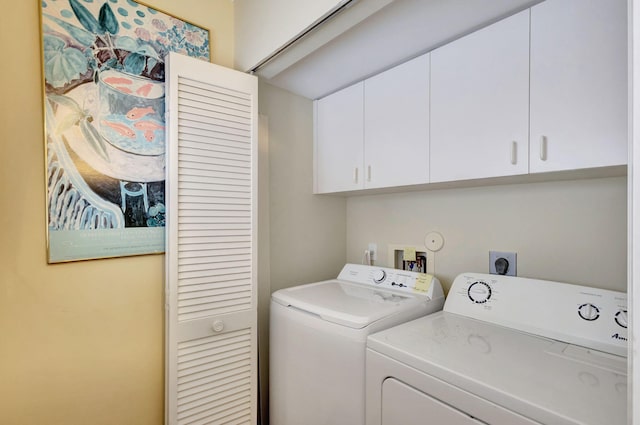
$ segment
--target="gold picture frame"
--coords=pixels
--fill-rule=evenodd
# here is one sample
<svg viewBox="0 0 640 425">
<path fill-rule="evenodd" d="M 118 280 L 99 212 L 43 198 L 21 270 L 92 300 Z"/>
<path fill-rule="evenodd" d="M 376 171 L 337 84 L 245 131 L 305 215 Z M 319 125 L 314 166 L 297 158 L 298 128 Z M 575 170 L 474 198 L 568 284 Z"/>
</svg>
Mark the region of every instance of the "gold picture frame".
<svg viewBox="0 0 640 425">
<path fill-rule="evenodd" d="M 45 130 L 47 205 L 47 262 L 52 263 L 164 252 L 164 159 L 165 143 L 164 120 L 164 56 L 171 51 L 210 61 L 210 31 L 135 0 L 39 0 L 40 10 Z"/>
</svg>

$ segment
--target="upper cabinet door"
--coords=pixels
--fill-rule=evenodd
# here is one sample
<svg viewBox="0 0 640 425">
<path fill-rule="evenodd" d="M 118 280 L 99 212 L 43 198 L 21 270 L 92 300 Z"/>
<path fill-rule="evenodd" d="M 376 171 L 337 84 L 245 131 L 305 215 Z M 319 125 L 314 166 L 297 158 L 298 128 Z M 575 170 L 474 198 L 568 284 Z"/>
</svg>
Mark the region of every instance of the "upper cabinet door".
<svg viewBox="0 0 640 425">
<path fill-rule="evenodd" d="M 364 128 L 365 140 L 364 159 L 364 188 L 375 188 L 428 183 L 429 173 L 429 54 L 419 57 L 366 80 L 364 88 Z"/>
<path fill-rule="evenodd" d="M 529 58 L 529 11 L 526 10 L 471 34 L 433 51 L 431 57 L 431 182 L 437 182 L 523 174 L 528 173 Z"/>
<path fill-rule="evenodd" d="M 363 123 L 363 91 L 364 83 L 361 82 L 319 100 L 315 104 L 315 159 L 316 193 L 328 193 L 363 189 L 363 136 L 364 132 Z"/>
<path fill-rule="evenodd" d="M 627 164 L 627 21 L 626 16 L 627 2 L 620 0 L 601 0 L 595 1 L 573 0 L 549 0 L 531 8 L 531 172 L 539 172 Z"/>
</svg>

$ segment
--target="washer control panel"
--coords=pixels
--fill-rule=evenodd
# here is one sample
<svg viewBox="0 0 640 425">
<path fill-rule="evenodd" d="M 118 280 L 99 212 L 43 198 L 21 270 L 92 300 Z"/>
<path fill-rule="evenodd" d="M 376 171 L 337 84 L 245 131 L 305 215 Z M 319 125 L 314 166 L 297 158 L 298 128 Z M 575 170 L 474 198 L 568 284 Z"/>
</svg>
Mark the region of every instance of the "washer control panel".
<svg viewBox="0 0 640 425">
<path fill-rule="evenodd" d="M 431 298 L 443 296 L 441 286 L 437 278 L 428 274 L 407 271 L 383 267 L 352 264 L 346 264 L 338 276 L 338 280 L 340 280 L 372 286 L 406 293 L 419 294 L 430 296 Z"/>
<path fill-rule="evenodd" d="M 622 356 L 627 356 L 627 293 L 570 284 L 518 277 L 472 273 L 464 273 L 455 278 L 446 300 L 444 310 L 450 312 L 512 328 L 542 336 Z"/>
</svg>

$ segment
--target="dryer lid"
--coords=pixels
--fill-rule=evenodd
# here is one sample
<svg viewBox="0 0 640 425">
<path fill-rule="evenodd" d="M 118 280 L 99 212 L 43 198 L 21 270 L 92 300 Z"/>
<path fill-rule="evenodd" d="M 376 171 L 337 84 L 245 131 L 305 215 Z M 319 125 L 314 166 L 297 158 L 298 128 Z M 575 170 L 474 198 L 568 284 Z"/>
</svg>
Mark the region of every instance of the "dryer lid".
<svg viewBox="0 0 640 425">
<path fill-rule="evenodd" d="M 443 311 L 370 335 L 367 341 L 368 348 L 475 395 L 541 423 L 598 425 L 625 423 L 627 400 L 626 358 L 558 341 Z"/>
<path fill-rule="evenodd" d="M 298 286 L 277 291 L 272 294 L 272 300 L 280 304 L 298 309 L 318 316 L 324 320 L 354 329 L 359 329 L 386 317 L 430 301 L 430 298 L 423 295 L 417 296 L 385 290 L 369 286 L 337 280 L 330 280 L 322 282 Z"/>
</svg>

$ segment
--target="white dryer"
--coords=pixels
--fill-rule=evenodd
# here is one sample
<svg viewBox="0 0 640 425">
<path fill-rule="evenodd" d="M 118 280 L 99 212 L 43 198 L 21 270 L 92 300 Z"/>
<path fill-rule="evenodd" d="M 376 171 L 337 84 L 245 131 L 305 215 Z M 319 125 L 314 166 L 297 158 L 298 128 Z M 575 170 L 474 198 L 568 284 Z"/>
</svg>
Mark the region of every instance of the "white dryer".
<svg viewBox="0 0 640 425">
<path fill-rule="evenodd" d="M 365 361 L 366 339 L 369 334 L 441 310 L 444 303 L 443 290 L 438 280 L 430 275 L 393 269 L 351 264 L 346 264 L 337 279 L 279 290 L 272 294 L 270 318 L 270 425 L 364 425 L 365 409 Z"/>
<path fill-rule="evenodd" d="M 627 297 L 624 293 L 561 283 L 513 277 L 468 273 L 456 277 L 441 312 L 403 324 L 369 336 L 367 346 L 366 425 L 414 425 L 427 423 L 452 425 L 495 424 L 626 425 L 627 401 Z"/>
</svg>

